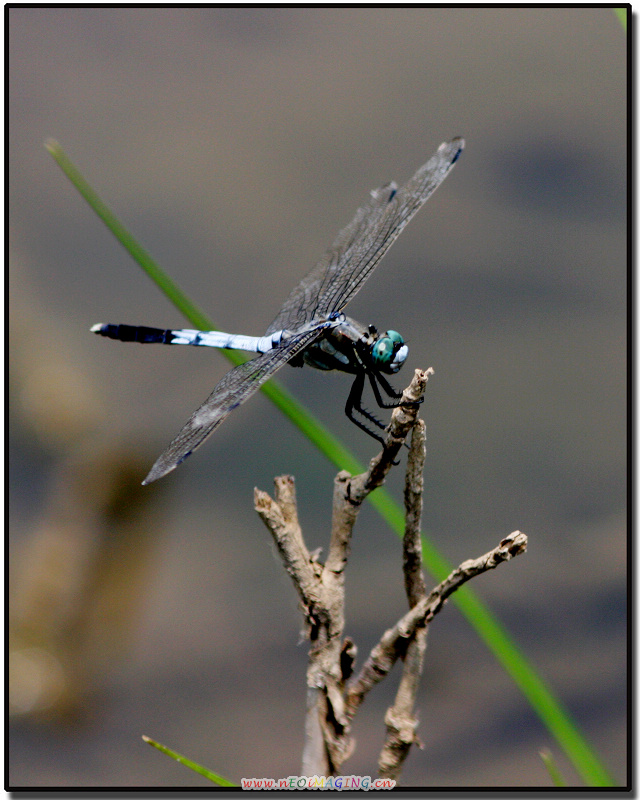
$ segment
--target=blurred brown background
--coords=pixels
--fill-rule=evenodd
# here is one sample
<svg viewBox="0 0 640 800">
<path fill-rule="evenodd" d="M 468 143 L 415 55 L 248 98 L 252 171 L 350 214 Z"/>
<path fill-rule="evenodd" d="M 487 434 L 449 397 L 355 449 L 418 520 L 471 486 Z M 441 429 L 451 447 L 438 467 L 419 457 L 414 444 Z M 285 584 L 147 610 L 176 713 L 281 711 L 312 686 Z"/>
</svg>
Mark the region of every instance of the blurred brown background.
<svg viewBox="0 0 640 800">
<path fill-rule="evenodd" d="M 207 783 L 142 743 L 144 733 L 232 778 L 298 775 L 303 729 L 306 646 L 300 643 L 295 594 L 252 507 L 253 486 L 270 489 L 275 474 L 294 473 L 308 546 L 327 544 L 334 470 L 261 395 L 242 408 L 141 507 L 133 487 L 229 366 L 217 352 L 186 348 L 143 348 L 99 339 L 88 332 L 95 321 L 182 327 L 186 322 L 145 277 L 71 187 L 42 145 L 56 137 L 104 198 L 167 270 L 223 330 L 261 335 L 293 285 L 307 272 L 372 188 L 393 179 L 403 183 L 445 139 L 462 134 L 468 144 L 455 170 L 399 240 L 350 308 L 355 319 L 401 330 L 411 348 L 402 387 L 415 367 L 434 367 L 423 410 L 428 432 L 424 530 L 453 563 L 482 554 L 517 527 L 530 535 L 529 554 L 473 583 L 574 717 L 619 783 L 626 776 L 626 37 L 612 10 L 595 8 L 112 8 L 9 8 L 10 101 L 11 525 L 14 690 L 9 779 L 14 786 L 203 786 Z M 450 603 L 431 629 L 418 712 L 424 750 L 410 753 L 402 780 L 408 786 L 549 786 L 538 751 L 548 745 L 573 786 L 578 779 L 510 679 Z M 358 523 L 348 575 L 347 629 L 362 656 L 404 609 L 399 542 L 369 508 Z M 285 369 L 278 377 L 366 461 L 376 446 L 343 417 L 348 377 Z M 354 729 L 358 748 L 346 768 L 353 774 L 373 774 L 395 680 L 371 694 Z M 401 499 L 401 469 L 388 486 Z"/>
</svg>

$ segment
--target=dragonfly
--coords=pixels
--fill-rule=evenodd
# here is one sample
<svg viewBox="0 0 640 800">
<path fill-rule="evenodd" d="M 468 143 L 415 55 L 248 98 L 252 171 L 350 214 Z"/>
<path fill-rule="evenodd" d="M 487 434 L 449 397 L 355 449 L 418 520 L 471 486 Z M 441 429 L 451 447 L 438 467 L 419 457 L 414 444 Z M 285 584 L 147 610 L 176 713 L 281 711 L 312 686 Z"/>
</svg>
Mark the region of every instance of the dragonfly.
<svg viewBox="0 0 640 800">
<path fill-rule="evenodd" d="M 379 408 L 387 409 L 398 407 L 402 395 L 395 391 L 385 376 L 397 373 L 407 358 L 408 348 L 400 334 L 392 329 L 380 334 L 373 325 L 364 326 L 342 313 L 407 224 L 447 176 L 463 150 L 464 139 L 455 138 L 441 144 L 433 155 L 401 189 L 394 181 L 372 191 L 368 202 L 359 208 L 351 222 L 338 234 L 332 245 L 309 273 L 292 291 L 263 336 L 259 337 L 186 329 L 166 329 L 124 324 L 95 324 L 90 331 L 104 337 L 125 342 L 154 343 L 236 349 L 257 353 L 256 357 L 233 368 L 221 379 L 205 402 L 197 409 L 153 465 L 143 484 L 148 484 L 170 473 L 204 442 L 232 411 L 244 403 L 286 363 L 300 368 L 305 364 L 320 370 L 338 370 L 355 376 L 345 406 L 346 416 L 361 429 L 384 444 L 377 430 L 384 430 L 386 426 L 362 406 L 363 390 L 368 379 Z"/>
</svg>

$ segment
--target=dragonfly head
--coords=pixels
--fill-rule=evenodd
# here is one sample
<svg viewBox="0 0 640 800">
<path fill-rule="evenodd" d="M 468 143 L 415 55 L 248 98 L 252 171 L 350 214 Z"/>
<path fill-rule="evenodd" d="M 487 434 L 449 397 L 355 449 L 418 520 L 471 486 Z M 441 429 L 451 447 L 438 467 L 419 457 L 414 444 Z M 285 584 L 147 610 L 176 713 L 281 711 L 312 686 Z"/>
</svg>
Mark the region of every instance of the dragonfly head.
<svg viewBox="0 0 640 800">
<path fill-rule="evenodd" d="M 408 354 L 408 347 L 405 345 L 402 337 L 397 331 L 389 330 L 377 338 L 373 344 L 371 350 L 371 354 L 374 365 L 382 372 L 394 374 L 401 368 Z"/>
</svg>

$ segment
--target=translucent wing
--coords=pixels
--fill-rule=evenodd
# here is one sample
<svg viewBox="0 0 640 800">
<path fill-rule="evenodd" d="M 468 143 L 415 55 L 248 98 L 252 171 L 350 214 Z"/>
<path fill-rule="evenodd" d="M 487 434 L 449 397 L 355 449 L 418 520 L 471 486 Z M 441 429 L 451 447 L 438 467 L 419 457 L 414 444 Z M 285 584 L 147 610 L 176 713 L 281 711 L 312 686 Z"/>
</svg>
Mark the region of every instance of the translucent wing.
<svg viewBox="0 0 640 800">
<path fill-rule="evenodd" d="M 332 246 L 306 277 L 294 289 L 266 332 L 271 333 L 285 328 L 294 331 L 316 318 L 324 318 L 333 312 L 342 310 L 360 289 L 367 278 L 409 221 L 446 177 L 464 147 L 464 139 L 457 138 L 441 145 L 431 159 L 419 169 L 406 185 L 399 189 L 392 183 L 373 191 L 367 204 L 358 209 L 353 220 L 338 235 Z"/>
<path fill-rule="evenodd" d="M 261 385 L 294 356 L 322 334 L 324 328 L 310 329 L 294 337 L 283 346 L 269 351 L 232 369 L 222 378 L 206 401 L 197 409 L 176 437 L 156 461 L 143 483 L 147 484 L 162 477 L 174 469 L 198 447 L 226 417 L 229 413 L 243 403 L 258 390 Z"/>
</svg>

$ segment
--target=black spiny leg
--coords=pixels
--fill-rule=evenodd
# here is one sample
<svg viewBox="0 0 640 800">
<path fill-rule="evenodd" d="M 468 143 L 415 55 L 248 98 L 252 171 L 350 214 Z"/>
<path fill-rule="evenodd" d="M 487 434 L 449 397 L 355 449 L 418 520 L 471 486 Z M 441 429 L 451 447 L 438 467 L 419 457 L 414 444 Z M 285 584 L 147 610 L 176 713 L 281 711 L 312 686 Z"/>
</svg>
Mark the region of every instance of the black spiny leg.
<svg viewBox="0 0 640 800">
<path fill-rule="evenodd" d="M 383 408 L 397 408 L 401 403 L 402 393 L 397 393 L 384 377 L 378 373 L 368 372 L 370 382 L 378 405 Z M 378 387 L 381 386 L 387 394 L 398 402 L 387 403 L 383 401 L 381 394 Z M 418 405 L 422 403 L 424 398 L 407 403 L 413 405 Z"/>
<path fill-rule="evenodd" d="M 377 403 L 379 407 L 388 409 L 397 408 L 403 393 L 397 393 L 389 383 L 379 373 L 371 372 L 367 372 L 369 379 Z M 384 401 L 380 392 L 379 385 L 385 391 L 387 395 L 395 401 L 390 403 Z"/>
<path fill-rule="evenodd" d="M 380 407 L 389 409 L 396 408 L 401 404 L 402 393 L 396 392 L 386 379 L 376 372 L 367 372 L 369 380 L 377 402 Z M 379 386 L 381 386 L 388 395 L 396 401 L 391 403 L 384 402 L 380 392 Z M 418 405 L 423 402 L 424 397 L 419 400 L 411 405 Z M 404 446 L 409 449 L 408 443 L 404 441 Z M 370 419 L 372 415 L 366 414 Z"/>
<path fill-rule="evenodd" d="M 366 373 L 368 376 L 378 405 L 383 408 L 395 408 L 399 406 L 402 394 L 396 392 L 390 384 L 383 377 L 376 373 L 363 371 L 357 373 L 349 394 L 345 408 L 346 416 L 355 424 L 369 435 L 384 445 L 384 439 L 373 431 L 354 415 L 355 411 L 382 430 L 386 430 L 386 426 L 362 406 L 362 397 Z M 390 403 L 384 402 L 378 386 L 378 382 L 389 396 L 393 398 L 398 402 Z M 409 447 L 405 441 L 405 447 Z"/>
<path fill-rule="evenodd" d="M 359 403 L 355 405 L 355 410 L 362 414 L 363 416 L 382 430 L 386 430 L 387 426 L 361 405 L 362 395 L 362 387 L 360 392 Z M 377 390 L 377 386 L 373 383 L 374 378 L 372 373 L 367 372 L 368 375 L 373 387 L 379 407 L 386 408 L 395 408 L 399 404 L 392 404 L 386 405 L 382 402 L 380 394 Z M 396 397 L 401 399 L 402 395 L 394 395 Z M 387 387 L 391 388 L 388 384 Z"/>
<path fill-rule="evenodd" d="M 364 423 L 354 416 L 354 411 L 359 413 L 381 428 L 386 427 L 362 407 L 362 394 L 364 387 L 365 371 L 357 372 L 349 394 L 345 408 L 346 416 L 355 424 L 373 438 L 377 440 L 384 445 L 384 439 L 369 428 Z"/>
</svg>

